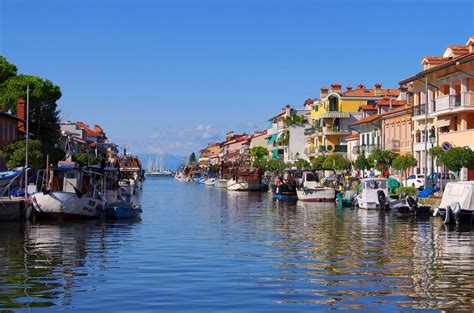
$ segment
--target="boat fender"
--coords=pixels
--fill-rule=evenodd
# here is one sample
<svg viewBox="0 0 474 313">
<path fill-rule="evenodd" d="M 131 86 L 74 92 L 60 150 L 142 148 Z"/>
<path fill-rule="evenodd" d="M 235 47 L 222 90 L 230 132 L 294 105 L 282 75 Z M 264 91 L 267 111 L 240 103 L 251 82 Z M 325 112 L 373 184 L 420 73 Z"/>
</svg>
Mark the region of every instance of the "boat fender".
<svg viewBox="0 0 474 313">
<path fill-rule="evenodd" d="M 461 209 L 460 203 L 458 202 L 456 202 L 451 205 L 455 208 L 453 208 L 453 215 L 456 221 L 458 222 L 460 217 Z"/>
<path fill-rule="evenodd" d="M 450 222 L 451 211 L 451 207 L 449 206 L 446 207 L 446 212 L 444 224 L 449 224 Z"/>
<path fill-rule="evenodd" d="M 436 208 L 434 211 L 433 216 L 436 217 L 439 213 L 439 208 Z"/>
</svg>

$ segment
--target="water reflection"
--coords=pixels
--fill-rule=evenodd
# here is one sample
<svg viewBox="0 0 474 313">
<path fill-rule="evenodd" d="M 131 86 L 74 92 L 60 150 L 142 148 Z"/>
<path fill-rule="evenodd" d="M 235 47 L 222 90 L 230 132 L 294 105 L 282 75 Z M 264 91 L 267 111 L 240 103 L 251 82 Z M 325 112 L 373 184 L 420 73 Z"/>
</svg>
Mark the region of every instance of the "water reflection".
<svg viewBox="0 0 474 313">
<path fill-rule="evenodd" d="M 113 223 L 105 224 L 92 221 L 88 222 L 73 222 L 57 224 L 2 223 L 0 230 L 0 283 L 2 291 L 0 295 L 0 308 L 10 309 L 48 307 L 56 305 L 70 306 L 73 292 L 94 290 L 95 284 L 87 284 L 92 280 L 96 282 L 100 281 L 101 270 L 106 269 L 107 265 L 106 251 L 114 248 L 114 244 L 106 241 L 106 236 L 110 233 L 131 225 L 130 223 Z"/>
<path fill-rule="evenodd" d="M 275 312 L 300 312 L 333 309 L 393 311 L 417 309 L 452 309 L 468 311 L 474 306 L 474 231 L 472 227 L 444 226 L 440 219 L 402 217 L 385 212 L 335 208 L 333 203 L 308 203 L 273 200 L 265 193 L 241 193 L 158 180 L 146 182 L 143 197 L 143 221 L 116 223 L 89 222 L 54 224 L 0 224 L 0 307 L 9 310 L 44 307 L 56 311 L 58 307 L 80 312 L 92 309 L 99 311 L 241 311 L 246 312 L 259 309 Z"/>
</svg>

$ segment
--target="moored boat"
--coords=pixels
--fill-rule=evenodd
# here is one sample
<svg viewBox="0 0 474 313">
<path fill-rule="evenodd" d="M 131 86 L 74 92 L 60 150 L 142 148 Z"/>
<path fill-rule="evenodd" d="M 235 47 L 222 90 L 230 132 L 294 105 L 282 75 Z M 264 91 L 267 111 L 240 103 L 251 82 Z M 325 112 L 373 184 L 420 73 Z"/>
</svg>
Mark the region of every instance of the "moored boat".
<svg viewBox="0 0 474 313">
<path fill-rule="evenodd" d="M 44 175 L 38 175 L 38 178 L 42 178 L 41 182 L 37 181 L 38 192 L 32 195 L 33 212 L 36 216 L 54 219 L 82 219 L 99 218 L 104 212 L 106 199 L 103 195 L 103 175 L 85 170 L 78 167 L 77 163 L 62 161 L 56 166 L 40 172 Z"/>
<path fill-rule="evenodd" d="M 297 171 L 289 170 L 284 172 L 282 176 L 276 176 L 270 186 L 272 194 L 272 198 L 281 200 L 285 200 L 294 201 L 298 200 L 297 191 L 297 187 L 301 179 L 302 171 Z"/>
<path fill-rule="evenodd" d="M 447 182 L 440 205 L 434 212 L 434 216 L 440 216 L 444 218 L 444 223 L 447 224 L 455 223 L 462 224 L 474 224 L 474 181 L 462 181 L 458 182 Z"/>
<path fill-rule="evenodd" d="M 335 191 L 333 188 L 325 187 L 320 185 L 318 177 L 315 173 L 308 171 L 304 171 L 302 176 L 302 180 L 301 184 L 297 189 L 297 196 L 299 201 L 306 202 L 333 202 L 335 199 Z"/>
<path fill-rule="evenodd" d="M 227 188 L 227 183 L 229 182 L 225 179 L 217 179 L 215 182 L 214 187 L 217 188 Z"/>
<path fill-rule="evenodd" d="M 388 188 L 387 183 L 388 180 L 384 178 L 367 178 L 361 180 L 361 192 L 357 195 L 356 200 L 357 206 L 362 209 L 369 209 L 367 210 L 376 209 L 381 209 L 379 198 L 378 191 L 382 191 L 387 199 L 389 198 Z"/>
</svg>

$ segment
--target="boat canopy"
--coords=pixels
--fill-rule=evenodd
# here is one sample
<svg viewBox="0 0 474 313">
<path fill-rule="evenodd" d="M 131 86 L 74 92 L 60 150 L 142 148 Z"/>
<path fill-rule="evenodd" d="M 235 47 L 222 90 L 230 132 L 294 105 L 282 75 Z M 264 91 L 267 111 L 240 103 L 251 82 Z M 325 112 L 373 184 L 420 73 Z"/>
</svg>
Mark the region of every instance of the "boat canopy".
<svg viewBox="0 0 474 313">
<path fill-rule="evenodd" d="M 14 170 L 4 171 L 0 172 L 0 180 L 9 180 L 18 176 L 22 174 L 25 171 L 22 169 L 18 170 Z"/>
<path fill-rule="evenodd" d="M 445 188 L 440 206 L 440 208 L 445 208 L 455 202 L 459 202 L 462 210 L 467 210 L 474 211 L 474 181 L 462 181 L 460 182 L 448 182 Z"/>
<path fill-rule="evenodd" d="M 362 189 L 371 190 L 378 190 L 387 189 L 387 184 L 388 180 L 383 178 L 368 178 L 366 179 L 362 179 L 361 181 L 362 185 Z"/>
</svg>

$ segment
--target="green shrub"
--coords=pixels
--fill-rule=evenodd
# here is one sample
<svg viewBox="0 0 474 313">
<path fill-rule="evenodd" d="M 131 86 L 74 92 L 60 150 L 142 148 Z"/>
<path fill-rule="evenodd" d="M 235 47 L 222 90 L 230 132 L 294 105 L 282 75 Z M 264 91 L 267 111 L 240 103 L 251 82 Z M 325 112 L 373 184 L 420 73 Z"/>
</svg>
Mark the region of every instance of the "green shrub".
<svg viewBox="0 0 474 313">
<path fill-rule="evenodd" d="M 416 196 L 418 194 L 418 190 L 414 187 L 413 186 L 410 186 L 406 187 L 401 187 L 396 190 L 396 194 L 399 195 L 402 193 L 406 193 L 404 194 L 411 196 Z"/>
</svg>

